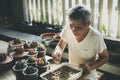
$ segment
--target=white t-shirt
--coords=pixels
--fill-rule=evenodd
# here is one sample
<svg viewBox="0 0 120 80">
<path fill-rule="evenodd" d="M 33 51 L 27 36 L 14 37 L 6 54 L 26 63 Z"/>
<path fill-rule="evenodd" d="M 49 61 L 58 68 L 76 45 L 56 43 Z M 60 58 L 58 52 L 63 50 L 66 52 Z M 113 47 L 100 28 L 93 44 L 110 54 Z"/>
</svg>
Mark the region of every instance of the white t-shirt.
<svg viewBox="0 0 120 80">
<path fill-rule="evenodd" d="M 105 48 L 106 50 L 106 45 L 102 36 L 99 32 L 95 30 L 91 27 L 90 28 L 90 29 L 87 35 L 81 42 L 77 42 L 77 41 L 74 35 L 71 30 L 72 29 L 67 28 L 69 27 L 64 27 L 61 33 L 60 32 L 61 39 L 63 39 L 68 45 L 68 47 L 69 51 L 68 49 L 69 55 L 69 63 L 79 66 L 79 64 L 84 63 L 89 63 L 94 59 L 96 58 L 96 55 L 102 53 Z M 96 70 L 93 70 L 89 76 L 88 75 L 87 79 L 92 80 L 98 80 L 94 78 L 98 77 L 96 75 Z M 95 79 L 92 79 L 93 78 Z"/>
</svg>

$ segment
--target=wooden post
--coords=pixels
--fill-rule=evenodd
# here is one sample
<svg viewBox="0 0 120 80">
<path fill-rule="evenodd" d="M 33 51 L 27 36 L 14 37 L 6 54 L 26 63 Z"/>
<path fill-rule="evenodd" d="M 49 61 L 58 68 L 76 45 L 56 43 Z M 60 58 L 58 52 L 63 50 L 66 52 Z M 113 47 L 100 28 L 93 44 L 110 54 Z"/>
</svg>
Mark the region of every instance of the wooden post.
<svg viewBox="0 0 120 80">
<path fill-rule="evenodd" d="M 28 0 L 29 12 L 28 16 L 29 14 L 29 19 L 31 23 L 33 19 L 31 8 L 32 3 L 30 2 L 33 0 Z"/>
<path fill-rule="evenodd" d="M 40 21 L 41 14 L 40 7 L 40 0 L 38 0 L 36 1 L 37 7 L 37 19 L 39 23 Z"/>
<path fill-rule="evenodd" d="M 47 22 L 49 22 L 48 17 L 48 0 L 45 0 L 45 17 Z"/>
<path fill-rule="evenodd" d="M 53 4 L 54 1 L 52 0 L 50 1 L 51 9 L 51 18 L 52 22 L 51 20 L 52 24 L 54 24 L 54 11 L 53 7 L 54 9 Z"/>
<path fill-rule="evenodd" d="M 72 6 L 72 0 L 69 0 L 69 8 L 73 7 Z"/>
<path fill-rule="evenodd" d="M 31 0 L 34 2 L 32 2 L 33 6 L 33 12 L 34 20 L 37 21 L 37 17 L 36 13 L 37 15 L 36 10 L 36 1 L 35 0 Z"/>
<path fill-rule="evenodd" d="M 86 0 L 82 0 L 82 4 L 85 5 L 87 5 L 87 1 Z"/>
<path fill-rule="evenodd" d="M 28 4 L 28 0 L 22 0 L 23 2 L 23 8 L 24 20 L 28 22 L 30 22 L 29 11 L 29 10 L 28 6 L 29 8 Z"/>
<path fill-rule="evenodd" d="M 79 4 L 82 5 L 83 0 L 79 0 Z"/>
<path fill-rule="evenodd" d="M 60 22 L 59 17 L 60 19 L 60 14 L 59 16 L 60 12 L 59 14 L 60 10 L 59 0 L 56 0 L 56 19 L 54 20 L 56 24 L 59 24 Z"/>
<path fill-rule="evenodd" d="M 58 0 L 58 6 L 59 10 L 58 17 L 59 15 L 58 20 L 58 24 L 61 25 L 62 25 L 63 17 L 63 13 L 62 9 L 63 11 L 62 6 L 62 0 Z M 65 6 L 65 5 L 64 4 L 64 6 Z M 64 9 L 65 9 L 65 8 L 64 7 Z"/>
<path fill-rule="evenodd" d="M 95 3 L 94 5 L 94 0 L 92 0 L 90 1 L 91 7 L 91 26 L 95 27 L 94 26 L 94 7 Z"/>
<path fill-rule="evenodd" d="M 40 17 L 40 21 L 42 21 L 43 17 L 43 0 L 40 0 L 40 10 L 41 14 Z"/>
<path fill-rule="evenodd" d="M 63 15 L 62 13 L 63 17 L 63 21 L 62 24 L 65 25 L 66 21 L 66 17 L 65 13 L 66 15 L 65 4 L 65 0 L 62 0 L 62 11 Z"/>
<path fill-rule="evenodd" d="M 45 0 L 42 0 L 42 4 L 43 16 L 43 22 L 47 21 L 46 20 L 46 16 L 45 9 L 46 8 L 45 4 Z"/>
<path fill-rule="evenodd" d="M 75 0 L 75 4 L 79 4 L 79 0 Z"/>
<path fill-rule="evenodd" d="M 112 21 L 112 8 L 113 0 L 109 0 L 108 3 L 108 28 L 109 26 L 108 30 L 108 34 L 106 35 L 110 36 L 111 35 L 111 31 L 112 23 L 111 25 Z"/>
<path fill-rule="evenodd" d="M 99 0 L 99 12 L 98 25 L 98 30 L 101 31 L 102 20 L 102 16 L 103 6 L 103 0 Z"/>
<path fill-rule="evenodd" d="M 120 38 L 120 0 L 118 0 L 118 26 L 117 33 L 117 37 Z"/>
</svg>

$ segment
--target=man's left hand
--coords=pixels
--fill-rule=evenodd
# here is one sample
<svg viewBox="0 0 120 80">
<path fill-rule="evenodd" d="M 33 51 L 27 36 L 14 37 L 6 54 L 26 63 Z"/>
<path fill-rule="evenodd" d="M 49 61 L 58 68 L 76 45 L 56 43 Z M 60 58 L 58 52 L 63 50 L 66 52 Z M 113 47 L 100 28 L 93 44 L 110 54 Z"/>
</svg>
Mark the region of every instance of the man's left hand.
<svg viewBox="0 0 120 80">
<path fill-rule="evenodd" d="M 90 65 L 85 63 L 81 64 L 80 63 L 80 68 L 84 69 L 83 70 L 82 76 L 78 79 L 83 80 L 89 73 L 90 75 L 91 70 L 92 70 Z"/>
</svg>

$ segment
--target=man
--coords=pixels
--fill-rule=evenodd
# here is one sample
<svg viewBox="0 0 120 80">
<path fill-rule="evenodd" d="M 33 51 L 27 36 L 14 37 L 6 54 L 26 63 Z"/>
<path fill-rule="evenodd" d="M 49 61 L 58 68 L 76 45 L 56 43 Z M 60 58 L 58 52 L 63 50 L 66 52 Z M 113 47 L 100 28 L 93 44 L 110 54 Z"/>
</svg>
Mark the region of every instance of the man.
<svg viewBox="0 0 120 80">
<path fill-rule="evenodd" d="M 97 77 L 96 68 L 97 68 L 103 65 L 108 59 L 108 52 L 106 46 L 106 45 L 102 36 L 100 33 L 91 27 L 90 14 L 90 13 L 85 7 L 81 6 L 75 6 L 69 10 L 68 15 L 69 22 L 67 26 L 63 28 L 62 32 L 60 33 L 61 39 L 56 47 L 55 52 L 53 54 L 53 60 L 57 60 L 59 61 L 60 56 L 61 58 L 61 53 L 62 53 L 67 43 L 68 45 L 69 59 L 69 63 L 70 63 L 79 67 L 83 69 L 83 74 L 80 78 L 80 80 L 85 80 L 83 79 L 92 80 L 98 80 Z"/>
</svg>

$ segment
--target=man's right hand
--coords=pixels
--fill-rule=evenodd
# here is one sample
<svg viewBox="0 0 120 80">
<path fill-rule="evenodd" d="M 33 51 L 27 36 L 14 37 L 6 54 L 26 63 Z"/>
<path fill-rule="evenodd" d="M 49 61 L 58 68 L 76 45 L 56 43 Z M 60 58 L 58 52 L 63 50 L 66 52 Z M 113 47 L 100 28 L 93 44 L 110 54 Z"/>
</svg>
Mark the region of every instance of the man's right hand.
<svg viewBox="0 0 120 80">
<path fill-rule="evenodd" d="M 59 64 L 61 61 L 62 53 L 59 51 L 55 51 L 55 53 L 54 51 L 52 55 L 53 59 L 53 62 L 57 64 Z"/>
</svg>

